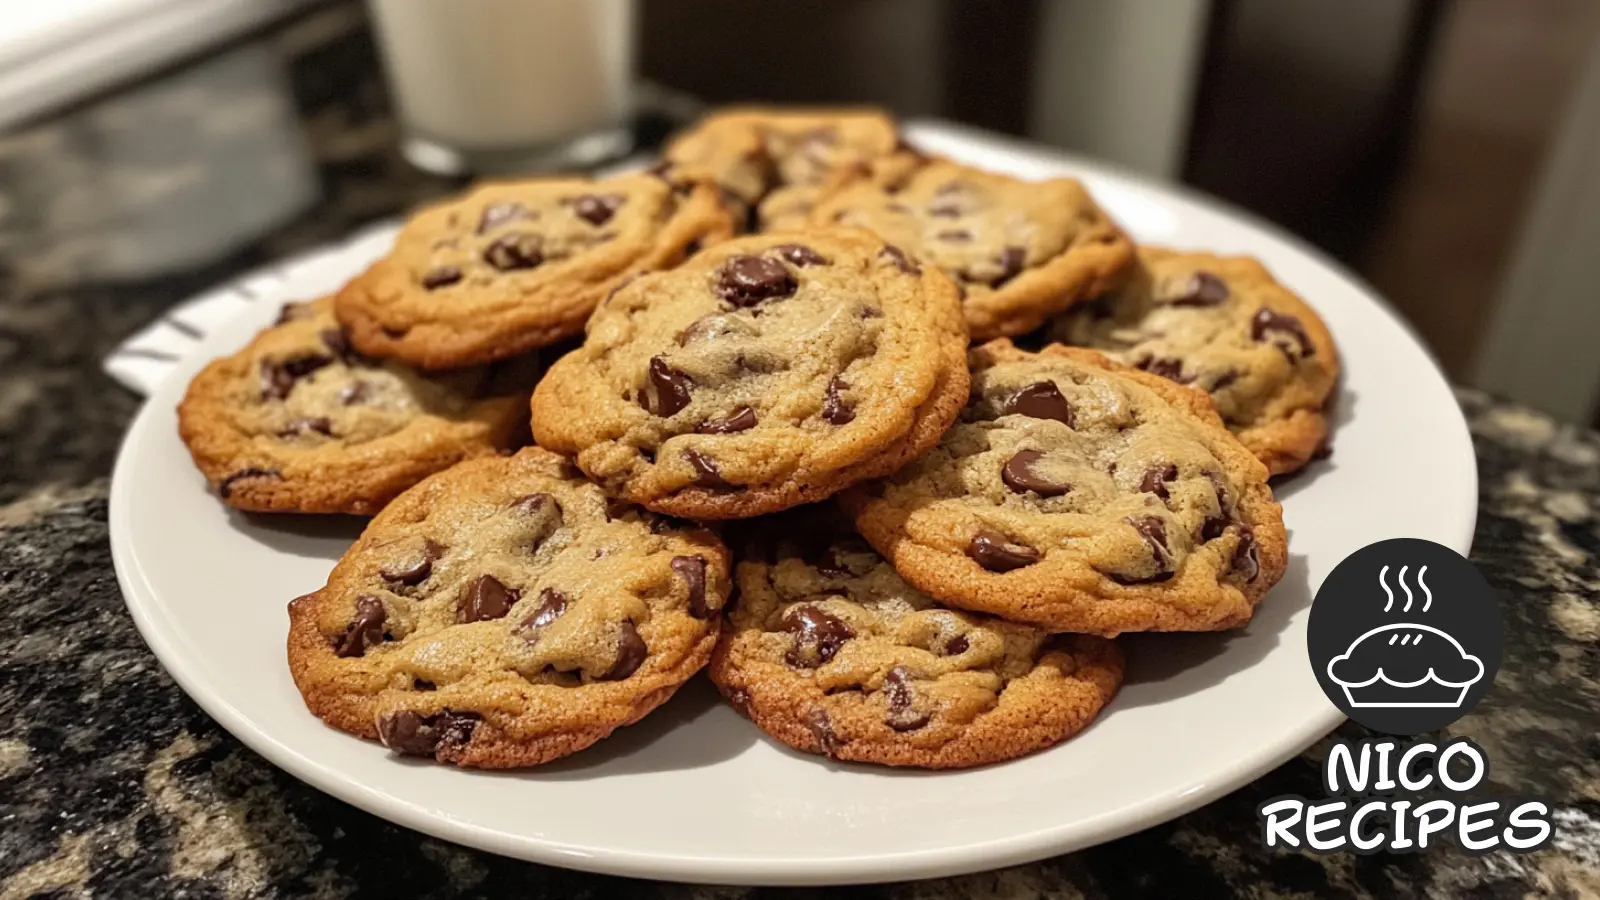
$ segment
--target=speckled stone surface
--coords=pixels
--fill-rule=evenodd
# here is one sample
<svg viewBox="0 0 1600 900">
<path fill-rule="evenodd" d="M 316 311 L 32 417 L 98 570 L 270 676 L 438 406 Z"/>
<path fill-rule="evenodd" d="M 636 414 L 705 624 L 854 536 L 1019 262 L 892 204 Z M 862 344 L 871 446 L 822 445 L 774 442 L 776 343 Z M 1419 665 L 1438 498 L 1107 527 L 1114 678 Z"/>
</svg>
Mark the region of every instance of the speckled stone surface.
<svg viewBox="0 0 1600 900">
<path fill-rule="evenodd" d="M 180 692 L 142 643 L 121 603 L 107 546 L 105 486 L 118 439 L 138 403 L 98 373 L 99 360 L 118 340 L 177 300 L 244 268 L 335 236 L 450 187 L 399 163 L 370 45 L 356 8 L 334 7 L 248 46 L 277 59 L 316 186 L 314 205 L 264 227 L 261 234 L 156 274 L 116 275 L 106 261 L 124 253 L 138 206 L 221 175 L 201 157 L 176 162 L 168 155 L 105 158 L 121 97 L 0 138 L 0 611 L 0 900 L 31 897 L 658 897 L 837 896 L 913 898 L 1285 897 L 1600 897 L 1600 539 L 1600 437 L 1466 390 L 1460 394 L 1479 453 L 1482 504 L 1473 558 L 1504 597 L 1508 640 L 1497 687 L 1475 712 L 1450 729 L 1488 749 L 1495 788 L 1545 797 L 1557 806 L 1555 845 L 1535 855 L 1471 857 L 1449 848 L 1401 857 L 1269 853 L 1258 846 L 1255 806 L 1280 793 L 1318 794 L 1323 744 L 1207 808 L 1137 835 L 1057 859 L 970 877 L 836 891 L 709 888 L 620 880 L 519 863 L 424 838 L 328 798 L 275 769 L 225 733 Z M 41 176 L 67 180 L 60 167 L 104 170 L 126 191 L 120 213 L 96 208 L 92 198 L 37 190 Z M 177 128 L 247 98 L 205 92 L 203 81 L 163 107 Z"/>
</svg>

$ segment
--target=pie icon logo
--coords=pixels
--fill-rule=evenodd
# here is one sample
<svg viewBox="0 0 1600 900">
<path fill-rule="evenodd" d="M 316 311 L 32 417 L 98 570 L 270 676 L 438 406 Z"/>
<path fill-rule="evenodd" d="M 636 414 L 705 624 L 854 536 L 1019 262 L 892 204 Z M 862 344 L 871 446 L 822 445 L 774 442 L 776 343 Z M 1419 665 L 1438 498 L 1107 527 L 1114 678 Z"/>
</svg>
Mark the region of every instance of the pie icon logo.
<svg viewBox="0 0 1600 900">
<path fill-rule="evenodd" d="M 1316 594 L 1308 632 L 1308 648 L 1317 678 L 1330 700 L 1351 718 L 1375 730 L 1397 734 L 1413 734 L 1442 728 L 1469 712 L 1490 688 L 1500 660 L 1503 639 L 1499 604 L 1492 589 L 1469 561 L 1442 545 L 1415 539 L 1394 539 L 1373 544 L 1351 555 L 1332 572 Z"/>
</svg>

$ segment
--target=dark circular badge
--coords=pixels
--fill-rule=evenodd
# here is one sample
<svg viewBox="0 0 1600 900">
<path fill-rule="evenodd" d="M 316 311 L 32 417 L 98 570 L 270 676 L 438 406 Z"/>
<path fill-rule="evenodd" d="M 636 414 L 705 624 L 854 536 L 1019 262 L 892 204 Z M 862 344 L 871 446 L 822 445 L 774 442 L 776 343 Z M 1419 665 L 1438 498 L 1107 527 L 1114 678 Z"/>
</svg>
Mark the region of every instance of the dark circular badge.
<svg viewBox="0 0 1600 900">
<path fill-rule="evenodd" d="M 1348 556 L 1331 572 L 1315 595 L 1308 626 L 1308 648 L 1311 666 L 1325 694 L 1345 715 L 1376 731 L 1402 736 L 1441 729 L 1470 712 L 1492 686 L 1503 652 L 1503 625 L 1498 599 L 1486 580 L 1468 560 L 1449 548 L 1427 540 L 1403 538 L 1376 542 Z"/>
</svg>

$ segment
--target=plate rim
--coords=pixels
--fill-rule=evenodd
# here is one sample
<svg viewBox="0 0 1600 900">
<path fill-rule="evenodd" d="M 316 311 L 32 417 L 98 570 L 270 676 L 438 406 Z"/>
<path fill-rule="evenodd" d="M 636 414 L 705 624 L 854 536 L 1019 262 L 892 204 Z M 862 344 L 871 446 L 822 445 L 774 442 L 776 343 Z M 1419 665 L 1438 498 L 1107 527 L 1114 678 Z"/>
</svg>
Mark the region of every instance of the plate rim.
<svg viewBox="0 0 1600 900">
<path fill-rule="evenodd" d="M 1060 824 L 947 848 L 833 857 L 822 867 L 813 860 L 753 856 L 675 855 L 569 844 L 551 838 L 517 835 L 461 820 L 359 782 L 298 751 L 262 729 L 186 667 L 181 639 L 158 613 L 166 608 L 140 568 L 126 537 L 132 526 L 128 500 L 130 445 L 150 424 L 167 384 L 154 387 L 120 440 L 108 498 L 108 530 L 116 579 L 140 636 L 180 688 L 223 728 L 270 763 L 316 789 L 388 821 L 437 838 L 518 859 L 601 874 L 707 884 L 772 885 L 816 885 L 877 882 L 950 876 L 1029 862 L 1097 845 L 1175 819 L 1238 789 L 1286 762 L 1346 720 L 1332 704 L 1223 771 L 1210 773 L 1205 784 L 1184 791 L 1150 794 L 1133 803 Z M 904 129 L 914 142 L 920 133 L 936 131 L 976 141 L 1158 195 L 1169 196 L 1233 220 L 1286 245 L 1354 288 L 1418 349 L 1448 393 L 1450 384 L 1432 353 L 1390 303 L 1367 282 L 1295 235 L 1215 197 L 1056 149 L 952 123 L 910 119 Z M 1470 498 L 1461 536 L 1448 545 L 1464 555 L 1470 552 L 1479 511 L 1477 459 L 1463 410 L 1454 403 L 1452 419 L 1465 439 L 1457 444 L 1467 461 L 1460 497 Z M 336 240 L 275 262 L 264 270 L 285 269 L 343 242 Z M 226 286 L 255 273 L 244 272 L 218 286 Z"/>
</svg>

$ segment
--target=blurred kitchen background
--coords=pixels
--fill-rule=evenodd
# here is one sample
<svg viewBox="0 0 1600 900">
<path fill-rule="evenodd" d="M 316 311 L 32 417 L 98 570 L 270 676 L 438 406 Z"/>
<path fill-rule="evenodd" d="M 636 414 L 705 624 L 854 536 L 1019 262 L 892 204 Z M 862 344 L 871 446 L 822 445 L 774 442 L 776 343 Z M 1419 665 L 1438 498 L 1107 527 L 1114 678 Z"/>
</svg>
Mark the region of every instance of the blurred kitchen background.
<svg viewBox="0 0 1600 900">
<path fill-rule="evenodd" d="M 1600 281 L 1591 262 L 1600 246 L 1600 3 L 1595 0 L 1005 0 L 639 0 L 637 35 L 641 141 L 656 141 L 698 101 L 853 102 L 883 104 L 905 117 L 944 117 L 1052 144 L 1214 194 L 1301 235 L 1367 278 L 1412 323 L 1456 382 L 1473 384 L 1579 422 L 1594 422 L 1600 403 Z M 219 258 L 267 257 L 303 248 L 274 236 L 329 191 L 338 191 L 343 215 L 295 232 L 294 243 L 336 239 L 362 220 L 393 214 L 395 179 L 413 186 L 417 202 L 455 185 L 411 169 L 396 150 L 399 138 L 365 6 L 350 0 L 54 0 L 7 3 L 0 32 L 0 251 L 0 278 L 35 290 L 66 271 L 111 283 L 160 277 L 203 290 Z M 151 165 L 194 153 L 196 128 L 205 133 L 208 157 L 179 178 Z M 108 206 L 123 204 L 142 221 L 132 242 L 124 220 L 110 237 L 95 234 Z M 249 99 L 220 109 L 198 105 L 221 84 Z M 558 83 L 525 85 L 529 92 L 563 91 Z M 363 194 L 380 177 L 390 188 Z"/>
</svg>

